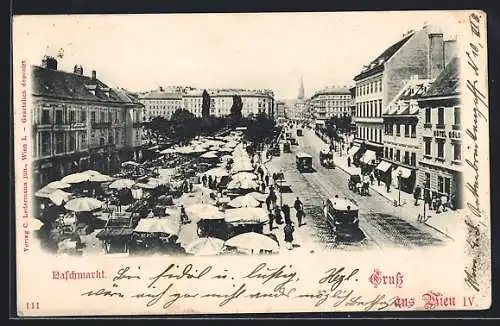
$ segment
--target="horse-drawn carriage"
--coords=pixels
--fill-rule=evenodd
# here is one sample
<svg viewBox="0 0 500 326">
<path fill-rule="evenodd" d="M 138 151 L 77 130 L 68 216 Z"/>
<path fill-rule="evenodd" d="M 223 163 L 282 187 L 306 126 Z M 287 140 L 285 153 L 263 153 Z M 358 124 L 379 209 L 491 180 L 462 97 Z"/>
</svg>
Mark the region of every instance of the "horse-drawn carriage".
<svg viewBox="0 0 500 326">
<path fill-rule="evenodd" d="M 362 178 L 359 174 L 355 174 L 351 175 L 348 181 L 348 186 L 350 190 L 358 193 L 363 196 L 364 195 L 368 195 L 369 193 L 369 187 L 370 181 Z"/>
<path fill-rule="evenodd" d="M 333 154 L 330 150 L 324 149 L 320 151 L 319 156 L 320 164 L 325 167 L 330 168 L 334 168 L 335 166 L 333 159 Z"/>
</svg>

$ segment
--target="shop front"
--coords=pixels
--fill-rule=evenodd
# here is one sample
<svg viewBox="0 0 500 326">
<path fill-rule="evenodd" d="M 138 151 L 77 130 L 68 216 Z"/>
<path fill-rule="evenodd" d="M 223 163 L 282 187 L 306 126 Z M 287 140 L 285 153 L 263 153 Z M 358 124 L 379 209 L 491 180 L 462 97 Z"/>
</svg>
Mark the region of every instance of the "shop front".
<svg viewBox="0 0 500 326">
<path fill-rule="evenodd" d="M 381 182 L 381 183 L 388 184 L 386 183 L 391 184 L 392 180 L 392 163 L 387 161 L 382 161 L 375 167 L 375 172 L 378 176 Z"/>
<path fill-rule="evenodd" d="M 394 188 L 398 188 L 407 193 L 412 194 L 413 192 L 416 180 L 416 170 L 401 166 L 397 166 L 392 173 L 392 179 Z"/>
</svg>

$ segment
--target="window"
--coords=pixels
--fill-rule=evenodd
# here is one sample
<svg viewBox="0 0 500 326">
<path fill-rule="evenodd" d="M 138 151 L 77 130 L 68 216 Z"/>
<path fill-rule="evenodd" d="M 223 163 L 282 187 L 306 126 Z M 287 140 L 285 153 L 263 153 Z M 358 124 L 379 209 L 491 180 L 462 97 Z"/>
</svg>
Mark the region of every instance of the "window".
<svg viewBox="0 0 500 326">
<path fill-rule="evenodd" d="M 416 166 L 416 153 L 412 152 L 411 155 L 410 161 L 410 165 L 415 166 Z"/>
<path fill-rule="evenodd" d="M 71 152 L 75 151 L 76 149 L 76 134 L 73 132 L 72 131 L 69 135 L 69 146 L 68 150 Z"/>
<path fill-rule="evenodd" d="M 408 164 L 410 163 L 409 160 L 409 152 L 407 151 L 406 150 L 404 154 L 404 158 L 403 162 L 404 164 Z"/>
<path fill-rule="evenodd" d="M 444 180 L 444 192 L 448 195 L 452 194 L 451 193 L 451 179 L 447 177 L 445 177 Z"/>
<path fill-rule="evenodd" d="M 108 142 L 109 144 L 113 144 L 114 142 L 114 137 L 112 132 L 109 132 L 108 135 Z"/>
<path fill-rule="evenodd" d="M 370 83 L 370 93 L 373 93 L 373 83 Z"/>
<path fill-rule="evenodd" d="M 61 132 L 59 132 L 55 134 L 55 151 L 58 155 L 58 153 L 63 153 L 64 151 L 64 134 Z"/>
<path fill-rule="evenodd" d="M 41 151 L 42 149 L 41 155 L 43 156 L 47 156 L 51 154 L 51 140 L 50 133 L 48 132 L 42 132 L 41 135 Z"/>
<path fill-rule="evenodd" d="M 369 139 L 372 140 L 374 139 L 373 135 L 373 131 L 374 131 L 371 127 L 370 130 L 370 135 Z"/>
<path fill-rule="evenodd" d="M 399 162 L 401 157 L 401 153 L 399 149 L 397 149 L 396 152 L 395 160 Z"/>
<path fill-rule="evenodd" d="M 431 122 L 431 109 L 429 108 L 425 108 L 425 122 L 426 124 L 430 124 Z"/>
<path fill-rule="evenodd" d="M 453 160 L 457 161 L 461 160 L 461 144 L 459 143 L 454 143 L 453 146 Z"/>
<path fill-rule="evenodd" d="M 390 158 L 388 157 L 389 153 L 388 149 L 386 146 L 384 149 L 384 157 L 386 158 Z"/>
<path fill-rule="evenodd" d="M 380 100 L 382 99 L 378 100 L 378 105 L 379 111 L 378 115 L 379 117 L 382 116 L 382 100 Z"/>
<path fill-rule="evenodd" d="M 99 144 L 102 148 L 102 146 L 105 146 L 105 137 L 102 137 L 101 135 Z"/>
<path fill-rule="evenodd" d="M 112 112 L 108 112 L 108 121 L 106 122 L 113 122 L 113 119 Z"/>
<path fill-rule="evenodd" d="M 461 112 L 459 107 L 455 107 L 454 110 L 454 124 L 455 126 L 459 126 L 461 123 Z"/>
<path fill-rule="evenodd" d="M 394 157 L 394 152 L 393 148 L 390 148 L 389 154 L 391 155 L 389 156 L 392 161 Z"/>
<path fill-rule="evenodd" d="M 410 125 L 411 138 L 416 138 L 416 126 L 417 125 L 414 124 Z"/>
<path fill-rule="evenodd" d="M 425 172 L 427 173 L 425 173 L 424 182 L 424 187 L 428 189 L 430 189 L 430 184 L 431 178 L 430 173 Z"/>
<path fill-rule="evenodd" d="M 80 122 L 85 123 L 86 123 L 86 111 L 84 110 L 82 110 L 80 116 Z"/>
<path fill-rule="evenodd" d="M 41 123 L 44 124 L 49 124 L 51 123 L 50 118 L 50 110 L 48 109 L 42 109 L 42 118 Z"/>
<path fill-rule="evenodd" d="M 438 141 L 437 144 L 437 158 L 442 159 L 444 159 L 444 141 Z"/>
<path fill-rule="evenodd" d="M 443 193 L 444 191 L 444 180 L 442 176 L 438 176 L 438 183 L 437 188 L 439 193 Z"/>
<path fill-rule="evenodd" d="M 378 140 L 381 144 L 382 142 L 382 132 L 383 131 L 379 130 L 379 136 Z"/>
<path fill-rule="evenodd" d="M 401 136 L 401 131 L 400 124 L 396 124 L 396 135 L 397 137 Z"/>
<path fill-rule="evenodd" d="M 100 118 L 100 122 L 105 122 L 105 117 L 106 119 L 105 112 L 101 112 Z"/>
<path fill-rule="evenodd" d="M 76 112 L 74 110 L 70 110 L 69 113 L 69 123 L 75 123 L 76 121 Z"/>
<path fill-rule="evenodd" d="M 438 121 L 437 125 L 439 126 L 443 126 L 444 128 L 444 109 L 445 108 L 441 107 L 439 108 L 438 109 Z"/>
<path fill-rule="evenodd" d="M 63 111 L 61 110 L 56 110 L 55 121 L 56 124 L 62 124 L 63 122 Z"/>
<path fill-rule="evenodd" d="M 84 131 L 82 132 L 81 133 L 80 149 L 81 147 L 82 149 L 87 147 L 87 133 L 88 132 Z"/>
<path fill-rule="evenodd" d="M 410 136 L 410 125 L 406 124 L 404 126 L 404 136 L 405 138 L 409 138 Z"/>
</svg>

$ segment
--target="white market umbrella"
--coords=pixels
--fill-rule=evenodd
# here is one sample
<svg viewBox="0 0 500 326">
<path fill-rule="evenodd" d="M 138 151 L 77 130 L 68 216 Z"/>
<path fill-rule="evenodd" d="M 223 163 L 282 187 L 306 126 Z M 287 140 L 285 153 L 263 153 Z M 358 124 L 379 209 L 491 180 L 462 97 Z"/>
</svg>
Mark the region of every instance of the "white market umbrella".
<svg viewBox="0 0 500 326">
<path fill-rule="evenodd" d="M 215 177 L 220 177 L 229 176 L 229 174 L 227 170 L 223 168 L 218 167 L 207 171 L 207 172 L 204 173 L 205 175 Z"/>
<path fill-rule="evenodd" d="M 247 194 L 244 196 L 252 197 L 252 198 L 257 200 L 261 202 L 265 202 L 267 195 L 259 192 L 252 192 Z"/>
<path fill-rule="evenodd" d="M 128 161 L 124 162 L 121 164 L 123 167 L 128 166 L 140 166 L 140 164 L 134 161 Z"/>
<path fill-rule="evenodd" d="M 96 209 L 101 208 L 103 203 L 100 201 L 94 198 L 88 197 L 79 197 L 81 198 L 76 198 L 71 200 L 66 203 L 64 207 L 68 210 L 76 212 L 92 211 Z"/>
<path fill-rule="evenodd" d="M 230 209 L 225 212 L 225 221 L 229 223 L 264 223 L 268 221 L 268 213 L 266 209 L 258 207 L 253 208 L 251 207 L 245 207 L 241 208 Z"/>
<path fill-rule="evenodd" d="M 269 237 L 265 235 L 259 233 L 251 232 L 240 234 L 228 240 L 224 244 L 225 246 L 234 247 L 249 250 L 257 250 L 278 251 L 279 247 L 278 243 Z"/>
<path fill-rule="evenodd" d="M 226 204 L 229 206 L 235 208 L 250 207 L 255 208 L 253 207 L 258 207 L 260 204 L 260 202 L 252 197 L 248 196 L 238 196 L 233 199 Z"/>
<path fill-rule="evenodd" d="M 73 173 L 75 174 L 71 174 L 64 177 L 59 181 L 61 181 L 65 183 L 69 183 L 72 184 L 88 181 L 90 177 L 90 175 L 85 173 Z"/>
<path fill-rule="evenodd" d="M 159 186 L 155 184 L 143 183 L 136 183 L 135 186 L 145 189 L 154 189 L 158 187 Z"/>
<path fill-rule="evenodd" d="M 91 175 L 89 179 L 89 181 L 94 182 L 107 182 L 112 181 L 115 179 L 107 175 L 101 174 L 97 174 L 95 175 Z"/>
<path fill-rule="evenodd" d="M 224 218 L 224 214 L 215 206 L 210 204 L 194 204 L 187 207 L 186 208 L 186 213 L 187 213 L 189 217 L 196 219 L 222 219 Z"/>
<path fill-rule="evenodd" d="M 40 230 L 40 229 L 44 224 L 43 222 L 38 219 L 34 218 L 30 218 L 28 224 L 28 226 L 31 231 L 35 231 Z"/>
<path fill-rule="evenodd" d="M 176 149 L 170 148 L 166 148 L 168 149 L 165 149 L 159 152 L 162 154 L 169 154 L 177 152 L 174 150 Z"/>
<path fill-rule="evenodd" d="M 88 174 L 89 176 L 93 176 L 100 175 L 101 173 L 97 171 L 93 170 L 87 170 L 80 173 Z"/>
<path fill-rule="evenodd" d="M 132 187 L 135 183 L 135 181 L 128 179 L 118 179 L 110 184 L 108 188 L 117 189 L 129 188 Z"/>
<path fill-rule="evenodd" d="M 140 219 L 138 224 L 134 230 L 135 232 L 146 233 L 165 233 L 171 235 L 178 235 L 180 231 L 180 225 L 171 220 L 166 218 L 143 218 L 145 219 Z"/>
<path fill-rule="evenodd" d="M 258 185 L 255 181 L 246 179 L 243 179 L 239 180 L 233 180 L 228 183 L 227 188 L 228 189 L 253 189 L 258 187 Z"/>
<path fill-rule="evenodd" d="M 70 188 L 71 186 L 70 184 L 65 182 L 59 181 L 53 181 L 46 185 L 45 187 L 55 189 L 63 189 Z"/>
<path fill-rule="evenodd" d="M 202 158 L 211 159 L 218 158 L 217 154 L 214 152 L 208 152 L 200 156 Z"/>
<path fill-rule="evenodd" d="M 226 155 L 221 156 L 221 159 L 225 161 L 227 161 L 231 159 L 232 159 L 234 160 L 232 155 L 230 155 L 226 154 Z"/>
<path fill-rule="evenodd" d="M 218 151 L 220 153 L 232 153 L 233 151 L 233 149 L 228 147 L 221 147 L 223 148 L 219 148 Z"/>
<path fill-rule="evenodd" d="M 72 194 L 73 193 L 66 192 L 62 190 L 58 189 L 55 190 L 55 191 L 51 193 L 48 197 L 53 203 L 59 206 L 64 202 L 66 202 L 71 198 Z"/>
<path fill-rule="evenodd" d="M 52 188 L 45 186 L 37 191 L 34 195 L 37 197 L 42 198 L 49 198 L 49 195 L 57 189 L 53 188 Z"/>
<path fill-rule="evenodd" d="M 220 254 L 222 250 L 224 245 L 224 241 L 217 238 L 208 237 L 204 238 L 200 238 L 193 241 L 186 245 L 185 248 L 186 252 L 198 256 L 209 256 L 216 255 Z"/>
<path fill-rule="evenodd" d="M 258 176 L 255 174 L 250 172 L 242 171 L 243 172 L 238 172 L 234 174 L 231 176 L 232 180 L 254 180 L 258 179 Z"/>
<path fill-rule="evenodd" d="M 219 146 L 210 146 L 208 149 L 211 151 L 218 151 L 219 150 Z"/>
</svg>

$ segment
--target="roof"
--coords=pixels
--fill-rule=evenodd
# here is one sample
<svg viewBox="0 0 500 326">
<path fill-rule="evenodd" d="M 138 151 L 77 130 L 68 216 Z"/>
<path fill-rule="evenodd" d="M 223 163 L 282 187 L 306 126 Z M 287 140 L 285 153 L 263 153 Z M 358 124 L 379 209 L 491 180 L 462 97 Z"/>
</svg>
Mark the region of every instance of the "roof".
<svg viewBox="0 0 500 326">
<path fill-rule="evenodd" d="M 367 66 L 365 66 L 365 69 L 361 71 L 358 75 L 354 77 L 354 80 L 359 80 L 363 78 L 378 72 L 382 71 L 384 68 L 384 63 L 388 61 L 414 34 L 414 32 L 411 32 L 402 39 L 390 46 L 377 57 Z"/>
<path fill-rule="evenodd" d="M 444 70 L 440 73 L 432 85 L 426 93 L 422 98 L 437 97 L 450 96 L 454 95 L 458 95 L 460 91 L 459 74 L 459 65 L 458 58 L 454 57 L 447 65 Z"/>
<path fill-rule="evenodd" d="M 328 86 L 320 90 L 316 91 L 312 97 L 313 99 L 315 96 L 322 95 L 350 95 L 351 93 L 349 87 L 338 87 L 332 86 L 328 87 Z"/>
<path fill-rule="evenodd" d="M 407 81 L 403 87 L 399 92 L 389 104 L 388 109 L 384 116 L 393 115 L 418 115 L 418 107 L 413 107 L 409 104 L 411 100 L 416 100 L 424 95 L 429 88 L 432 84 L 432 79 L 412 79 Z"/>
<path fill-rule="evenodd" d="M 181 100 L 182 98 L 182 94 L 180 93 L 176 93 L 161 91 L 152 91 L 140 97 L 141 100 L 157 100 L 155 99 L 162 100 Z"/>
<path fill-rule="evenodd" d="M 90 77 L 73 73 L 70 73 L 59 70 L 55 70 L 33 65 L 31 67 L 33 78 L 32 96 L 51 97 L 65 99 L 94 101 L 125 104 L 131 104 L 131 100 L 122 98 L 115 89 L 112 89 L 98 79 L 94 80 Z M 95 93 L 91 92 L 93 89 Z"/>
<path fill-rule="evenodd" d="M 304 152 L 300 152 L 296 154 L 296 157 L 301 158 L 309 157 L 312 158 L 312 156 Z"/>
<path fill-rule="evenodd" d="M 337 210 L 345 211 L 349 206 L 349 210 L 357 210 L 359 209 L 357 205 L 353 202 L 350 200 L 346 198 L 330 198 L 330 200 L 332 203 L 334 209 Z"/>
<path fill-rule="evenodd" d="M 143 106 L 142 104 L 138 102 L 139 99 L 137 95 L 122 89 L 114 89 L 114 90 L 120 99 L 125 102 L 138 105 Z"/>
</svg>

